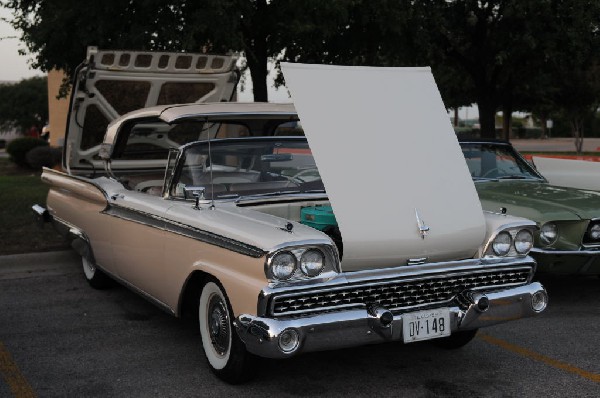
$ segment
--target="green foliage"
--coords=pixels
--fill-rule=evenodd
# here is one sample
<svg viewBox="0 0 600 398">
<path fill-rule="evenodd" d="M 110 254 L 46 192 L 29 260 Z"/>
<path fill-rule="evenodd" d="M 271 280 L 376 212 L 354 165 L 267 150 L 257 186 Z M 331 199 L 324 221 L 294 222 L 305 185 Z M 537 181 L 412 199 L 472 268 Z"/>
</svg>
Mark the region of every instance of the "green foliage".
<svg viewBox="0 0 600 398">
<path fill-rule="evenodd" d="M 6 148 L 6 152 L 10 155 L 10 158 L 13 162 L 22 167 L 29 167 L 26 156 L 28 152 L 37 147 L 44 146 L 48 146 L 48 143 L 42 139 L 29 137 L 25 137 L 23 138 L 19 138 L 12 141 L 8 144 Z"/>
<path fill-rule="evenodd" d="M 28 79 L 24 79 L 16 83 L 8 84 L 0 84 L 0 130 L 4 129 L 9 130 L 15 127 L 23 132 L 33 127 L 41 129 L 48 119 L 48 102 L 47 77 L 33 77 Z"/>
<path fill-rule="evenodd" d="M 0 228 L 0 255 L 55 250 L 65 250 L 70 246 L 52 227 L 47 226 L 42 229 L 33 219 L 31 211 L 31 205 L 36 203 L 41 204 L 45 203 L 49 185 L 44 184 L 38 175 L 33 175 L 28 171 L 26 175 L 5 159 L 0 159 L 0 220 L 2 220 L 2 228 Z"/>
<path fill-rule="evenodd" d="M 53 147 L 45 146 L 38 146 L 33 148 L 26 153 L 26 162 L 32 169 L 39 170 L 43 167 L 47 167 L 51 168 L 61 163 L 62 149 Z"/>
</svg>

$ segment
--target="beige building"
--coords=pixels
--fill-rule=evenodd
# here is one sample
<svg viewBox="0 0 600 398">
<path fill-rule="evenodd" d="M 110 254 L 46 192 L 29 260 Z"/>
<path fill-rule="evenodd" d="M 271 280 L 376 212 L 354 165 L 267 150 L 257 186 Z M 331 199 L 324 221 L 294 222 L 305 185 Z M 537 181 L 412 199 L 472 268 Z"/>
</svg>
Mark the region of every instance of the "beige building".
<svg viewBox="0 0 600 398">
<path fill-rule="evenodd" d="M 64 72 L 59 70 L 53 70 L 48 73 L 48 95 L 49 117 L 50 139 L 50 146 L 62 146 L 63 144 L 66 130 L 69 107 L 69 103 L 70 97 L 57 99 L 60 87 L 65 76 Z"/>
</svg>

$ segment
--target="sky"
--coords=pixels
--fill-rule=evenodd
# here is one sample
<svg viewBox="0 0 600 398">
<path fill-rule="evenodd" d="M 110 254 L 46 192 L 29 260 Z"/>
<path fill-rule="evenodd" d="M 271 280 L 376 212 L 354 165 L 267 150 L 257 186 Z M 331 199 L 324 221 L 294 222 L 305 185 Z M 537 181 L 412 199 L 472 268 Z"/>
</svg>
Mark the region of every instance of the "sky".
<svg viewBox="0 0 600 398">
<path fill-rule="evenodd" d="M 16 38 L 7 38 L 20 35 L 6 22 L 0 20 L 0 81 L 17 81 L 21 79 L 44 74 L 40 71 L 31 69 L 27 62 L 31 57 L 19 55 L 18 50 L 26 47 Z M 11 18 L 10 12 L 4 8 L 0 8 L 0 19 L 5 18 Z"/>
</svg>

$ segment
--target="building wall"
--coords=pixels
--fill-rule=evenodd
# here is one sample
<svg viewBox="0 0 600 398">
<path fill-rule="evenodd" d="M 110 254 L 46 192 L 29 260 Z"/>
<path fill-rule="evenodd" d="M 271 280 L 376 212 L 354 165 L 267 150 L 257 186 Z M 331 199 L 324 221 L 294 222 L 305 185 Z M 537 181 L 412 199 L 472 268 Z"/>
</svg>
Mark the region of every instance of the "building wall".
<svg viewBox="0 0 600 398">
<path fill-rule="evenodd" d="M 68 114 L 70 97 L 58 99 L 57 98 L 65 73 L 59 70 L 53 70 L 48 73 L 48 91 L 49 117 L 50 139 L 50 146 L 63 146 L 67 123 L 67 118 Z"/>
</svg>

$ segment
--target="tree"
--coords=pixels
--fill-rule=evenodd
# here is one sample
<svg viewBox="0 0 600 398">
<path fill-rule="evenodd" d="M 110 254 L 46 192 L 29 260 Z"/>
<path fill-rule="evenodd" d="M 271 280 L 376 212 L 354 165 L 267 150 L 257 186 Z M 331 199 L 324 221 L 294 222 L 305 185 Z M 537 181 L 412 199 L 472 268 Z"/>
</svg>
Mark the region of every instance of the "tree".
<svg viewBox="0 0 600 398">
<path fill-rule="evenodd" d="M 286 0 L 207 0 L 186 2 L 163 0 L 106 0 L 99 2 L 85 2 L 77 0 L 0 0 L 0 4 L 13 11 L 12 26 L 22 32 L 21 38 L 34 57 L 32 66 L 47 71 L 55 68 L 64 70 L 71 76 L 77 65 L 84 59 L 87 47 L 92 45 L 105 49 L 122 49 L 206 52 L 225 53 L 231 51 L 240 51 L 244 54 L 253 82 L 255 101 L 267 101 L 267 60 L 277 57 L 284 48 L 280 33 L 295 23 L 289 16 L 304 10 L 303 4 L 317 4 L 317 1 L 297 2 Z M 328 21 L 320 19 L 326 26 Z"/>
<path fill-rule="evenodd" d="M 0 84 L 0 130 L 8 130 L 14 128 L 24 132 L 33 127 L 40 131 L 48 119 L 48 106 L 47 77 L 32 77 L 34 78 L 25 79 L 15 83 L 10 83 Z"/>
</svg>

